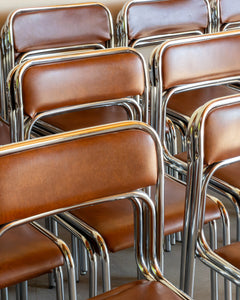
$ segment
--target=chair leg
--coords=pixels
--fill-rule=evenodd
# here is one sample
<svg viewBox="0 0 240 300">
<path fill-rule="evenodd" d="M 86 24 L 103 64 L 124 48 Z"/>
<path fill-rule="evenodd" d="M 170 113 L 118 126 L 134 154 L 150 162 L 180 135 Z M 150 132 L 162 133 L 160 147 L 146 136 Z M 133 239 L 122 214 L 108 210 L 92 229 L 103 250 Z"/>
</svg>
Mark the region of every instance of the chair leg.
<svg viewBox="0 0 240 300">
<path fill-rule="evenodd" d="M 171 242 L 170 235 L 166 236 L 165 237 L 165 251 L 167 252 L 171 252 Z"/>
<path fill-rule="evenodd" d="M 97 295 L 97 256 L 95 252 L 91 250 L 91 247 L 88 248 L 89 264 L 89 297 L 91 298 Z"/>
<path fill-rule="evenodd" d="M 18 284 L 17 283 L 16 290 L 16 299 L 19 300 L 28 300 L 28 285 L 27 281 L 23 281 L 25 282 L 22 282 Z"/>
<path fill-rule="evenodd" d="M 8 300 L 8 288 L 4 288 L 2 289 L 1 290 L 1 300 Z"/>
<path fill-rule="evenodd" d="M 176 241 L 178 242 L 182 242 L 182 232 L 177 232 L 176 235 Z"/>
<path fill-rule="evenodd" d="M 211 277 L 211 299 L 214 300 L 218 300 L 218 274 L 212 269 L 210 269 Z M 210 246 L 214 251 L 217 247 L 217 230 L 216 221 L 213 221 L 209 223 L 210 241 Z"/>
<path fill-rule="evenodd" d="M 56 283 L 56 296 L 57 300 L 64 300 L 64 289 L 63 274 L 62 269 L 63 268 L 59 267 L 54 270 L 54 271 Z"/>
<path fill-rule="evenodd" d="M 82 275 L 86 275 L 88 271 L 88 265 L 87 252 L 86 248 L 83 244 L 83 243 L 80 239 L 79 241 L 80 257 L 80 274 Z"/>
<path fill-rule="evenodd" d="M 78 283 L 80 279 L 79 274 L 79 251 L 78 242 L 78 238 L 72 234 L 71 235 L 71 241 L 72 255 L 75 265 L 75 272 L 76 280 Z"/>
</svg>

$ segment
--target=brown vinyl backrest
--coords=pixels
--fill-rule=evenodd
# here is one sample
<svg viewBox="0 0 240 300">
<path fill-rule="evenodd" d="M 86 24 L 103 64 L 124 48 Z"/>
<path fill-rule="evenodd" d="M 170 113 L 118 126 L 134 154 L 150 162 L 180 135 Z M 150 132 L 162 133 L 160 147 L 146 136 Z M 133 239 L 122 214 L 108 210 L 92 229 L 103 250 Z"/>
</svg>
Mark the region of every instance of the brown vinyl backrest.
<svg viewBox="0 0 240 300">
<path fill-rule="evenodd" d="M 39 59 L 39 64 L 32 65 L 26 69 L 23 64 L 22 83 L 22 93 L 24 109 L 24 113 L 33 118 L 37 113 L 61 107 L 90 103 L 96 101 L 116 99 L 129 96 L 142 95 L 145 88 L 145 74 L 143 62 L 139 55 L 134 51 L 123 48 L 116 50 L 102 50 L 80 55 L 72 56 L 70 60 L 68 56 L 62 57 L 60 61 L 50 63 L 40 63 L 44 61 Z"/>
<path fill-rule="evenodd" d="M 156 1 L 132 1 L 127 10 L 128 38 L 131 41 L 141 38 L 156 35 L 191 31 L 200 31 L 204 33 L 207 28 L 209 21 L 208 9 L 205 0 L 178 0 Z"/>
<path fill-rule="evenodd" d="M 215 80 L 230 76 L 234 76 L 239 75 L 240 65 L 240 58 L 239 54 L 240 48 L 240 32 L 223 32 L 209 35 L 192 37 L 180 40 L 175 42 L 169 41 L 166 42 L 162 45 L 160 69 L 161 68 L 163 91 L 182 84 L 190 84 L 210 80 Z"/>
<path fill-rule="evenodd" d="M 209 165 L 215 162 L 219 162 L 226 159 L 235 157 L 240 155 L 240 130 L 239 132 L 240 124 L 240 109 L 239 94 L 238 97 L 238 103 L 229 104 L 224 106 L 221 106 L 211 110 L 211 112 L 207 115 L 206 120 L 204 126 L 204 162 Z"/>
<path fill-rule="evenodd" d="M 57 6 L 41 8 L 21 9 L 14 12 L 11 18 L 12 20 L 12 25 L 14 45 L 15 52 L 20 53 L 24 53 L 33 50 L 45 49 L 59 47 L 79 45 L 84 44 L 101 43 L 103 44 L 111 38 L 110 33 L 110 24 L 109 15 L 105 7 L 98 3 Z"/>
<path fill-rule="evenodd" d="M 239 22 L 240 20 L 240 9 L 239 0 L 230 0 L 232 1 L 226 0 L 219 0 L 220 19 L 220 21 L 222 25 L 225 24 L 232 22 Z"/>
<path fill-rule="evenodd" d="M 148 132 L 137 128 L 136 124 L 143 128 L 145 124 L 138 122 L 124 122 L 119 125 L 114 124 L 104 127 L 117 130 L 111 133 L 100 133 L 93 135 L 95 129 L 91 129 L 37 139 L 3 147 L 0 151 L 0 201 L 1 205 L 0 216 L 0 224 L 46 212 L 79 204 L 90 200 L 122 193 L 131 192 L 137 189 L 156 184 L 158 173 L 156 146 L 152 136 Z M 126 125 L 133 128 L 117 132 L 118 128 Z M 28 145 L 29 149 L 18 151 L 19 145 L 24 146 Z M 7 149 L 13 149 L 11 154 L 2 154 Z M 48 144 L 38 148 L 39 143 L 47 142 Z M 65 137 L 59 144 L 53 141 Z M 71 140 L 66 140 L 72 134 L 76 137 Z M 83 131 L 85 136 L 79 136 Z M 92 135 L 86 137 L 86 132 Z"/>
</svg>

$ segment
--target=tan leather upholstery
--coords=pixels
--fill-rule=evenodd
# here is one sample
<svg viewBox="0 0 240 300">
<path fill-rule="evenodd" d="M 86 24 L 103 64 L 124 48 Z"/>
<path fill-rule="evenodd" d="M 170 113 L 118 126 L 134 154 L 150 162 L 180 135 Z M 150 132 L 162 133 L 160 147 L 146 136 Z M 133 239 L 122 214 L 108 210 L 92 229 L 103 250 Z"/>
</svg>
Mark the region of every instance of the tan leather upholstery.
<svg viewBox="0 0 240 300">
<path fill-rule="evenodd" d="M 168 108 L 186 116 L 191 117 L 191 116 L 195 110 L 204 104 L 208 101 L 219 97 L 235 94 L 237 93 L 237 91 L 229 87 L 223 86 L 217 86 L 215 87 L 208 87 L 201 89 L 192 90 L 176 94 L 173 95 L 170 99 L 168 103 Z"/>
<path fill-rule="evenodd" d="M 71 142 L 71 148 L 68 142 L 53 146 L 45 147 L 38 149 L 26 151 L 10 156 L 4 156 L 0 157 L 0 180 L 1 199 L 0 222 L 1 224 L 13 219 L 18 219 L 54 209 L 68 206 L 92 199 L 124 192 L 155 184 L 157 177 L 157 162 L 155 146 L 153 141 L 148 134 L 138 130 L 123 131 L 118 134 L 101 135 L 94 138 L 89 137 Z M 36 206 L 32 207 L 33 194 Z M 26 194 L 26 185 L 29 191 Z M 12 182 L 14 182 L 14 190 L 12 187 Z M 43 190 L 42 184 L 46 184 Z M 56 178 L 58 183 L 56 187 Z"/>
<path fill-rule="evenodd" d="M 227 166 L 217 170 L 214 175 L 214 177 L 216 177 L 226 182 L 235 187 L 240 188 L 239 177 L 240 164 L 239 162 Z"/>
<path fill-rule="evenodd" d="M 205 131 L 204 140 L 204 160 L 206 164 L 211 164 L 225 159 L 234 157 L 239 155 L 240 142 L 239 138 L 240 118 L 240 107 L 239 103 L 234 105 L 230 105 L 211 110 L 206 119 L 205 124 L 204 133 Z"/>
<path fill-rule="evenodd" d="M 72 211 L 72 214 L 82 220 L 100 233 L 105 241 L 109 251 L 115 252 L 134 246 L 134 229 L 133 210 L 131 202 L 127 200 L 111 203 L 100 204 L 89 207 L 84 207 L 74 211 Z M 167 235 L 178 232 L 183 230 L 184 209 L 185 199 L 185 186 L 172 180 L 172 179 L 165 177 L 165 211 L 164 234 Z M 220 218 L 219 208 L 208 198 L 205 219 L 205 223 L 207 223 L 211 220 Z"/>
<path fill-rule="evenodd" d="M 43 118 L 43 120 L 61 130 L 66 131 L 100 125 L 115 122 L 126 120 L 128 119 L 127 112 L 123 107 L 117 106 L 111 106 L 109 107 L 100 108 L 96 109 L 92 109 L 81 111 L 52 116 Z"/>
<path fill-rule="evenodd" d="M 11 141 L 10 131 L 10 127 L 2 120 L 0 118 L 0 145 L 2 145 L 9 144 Z"/>
<path fill-rule="evenodd" d="M 214 251 L 217 253 L 217 254 L 233 265 L 237 268 L 240 269 L 240 262 L 239 258 L 240 248 L 240 242 L 236 242 L 231 244 L 220 248 Z"/>
<path fill-rule="evenodd" d="M 63 254 L 56 244 L 55 244 L 32 226 L 30 225 L 22 225 L 8 231 L 0 237 L 0 255 L 1 259 L 0 268 L 0 289 L 41 275 L 55 268 L 64 264 Z"/>
<path fill-rule="evenodd" d="M 24 110 L 26 115 L 33 117 L 39 112 L 61 107 L 93 102 L 96 101 L 114 99 L 134 95 L 141 95 L 144 91 L 145 84 L 144 80 L 145 76 L 141 58 L 130 52 L 128 53 L 122 53 L 112 54 L 111 57 L 104 55 L 96 57 L 87 58 L 50 64 L 32 66 L 25 72 L 23 80 L 23 92 Z M 105 50 L 104 54 L 108 54 L 108 50 Z"/>
<path fill-rule="evenodd" d="M 239 55 L 240 41 L 240 35 L 232 36 L 221 33 L 217 39 L 207 40 L 207 35 L 203 37 L 198 37 L 198 42 L 193 42 L 190 38 L 185 44 L 168 46 L 163 53 L 162 62 L 163 90 L 182 84 L 195 83 L 201 81 L 217 79 L 227 76 L 232 76 L 239 75 L 240 61 Z M 231 55 L 229 55 L 229 50 L 231 47 Z M 216 37 L 219 34 L 215 34 Z"/>
<path fill-rule="evenodd" d="M 177 1 L 173 0 L 168 1 L 153 1 L 132 3 L 129 8 L 127 17 L 128 21 L 128 37 L 130 41 L 149 36 L 157 35 L 161 34 L 182 32 L 198 30 L 202 32 L 207 28 L 208 22 L 208 13 L 205 1 L 193 0 L 194 1 L 184 0 Z"/>
<path fill-rule="evenodd" d="M 107 12 L 101 5 L 77 6 L 74 7 L 69 7 L 49 9 L 37 10 L 31 12 L 17 13 L 13 21 L 13 34 L 15 51 L 19 53 L 27 52 L 31 50 L 35 50 L 65 46 L 93 43 L 101 43 L 103 44 L 110 39 L 110 32 Z"/>
<path fill-rule="evenodd" d="M 240 10 L 239 1 L 237 0 L 230 0 L 232 1 L 226 0 L 219 0 L 220 12 L 220 20 L 221 24 L 227 24 L 225 23 L 240 21 Z"/>
<path fill-rule="evenodd" d="M 102 300 L 106 299 L 111 300 L 111 299 L 120 300 L 120 299 L 127 300 L 133 299 L 150 300 L 148 299 L 157 300 L 178 300 L 182 299 L 161 283 L 154 281 L 152 282 L 144 280 L 140 280 L 142 281 L 137 281 L 126 284 L 116 288 L 106 293 L 96 296 L 90 300 Z"/>
</svg>

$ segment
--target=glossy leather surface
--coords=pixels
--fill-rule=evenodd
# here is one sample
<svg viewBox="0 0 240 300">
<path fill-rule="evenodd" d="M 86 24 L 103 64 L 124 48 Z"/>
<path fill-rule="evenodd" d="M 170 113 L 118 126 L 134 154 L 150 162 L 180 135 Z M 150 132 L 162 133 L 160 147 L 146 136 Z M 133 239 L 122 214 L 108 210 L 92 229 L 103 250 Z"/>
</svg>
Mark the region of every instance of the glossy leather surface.
<svg viewBox="0 0 240 300">
<path fill-rule="evenodd" d="M 15 51 L 19 53 L 27 52 L 31 50 L 35 50 L 58 47 L 94 43 L 105 43 L 105 41 L 110 39 L 108 15 L 103 7 L 99 5 L 89 5 L 88 7 L 80 6 L 50 9 L 38 10 L 31 12 L 18 13 L 13 20 L 13 34 Z"/>
<path fill-rule="evenodd" d="M 175 94 L 171 97 L 168 103 L 168 108 L 176 112 L 184 115 L 190 117 L 196 109 L 203 105 L 208 101 L 213 99 L 216 98 L 229 95 L 235 94 L 239 93 L 237 91 L 229 87 L 223 86 L 218 86 L 214 87 L 209 87 L 201 89 L 197 89 Z"/>
<path fill-rule="evenodd" d="M 231 185 L 240 189 L 239 174 L 240 176 L 240 163 L 236 163 L 229 165 L 220 169 L 215 172 L 214 177 L 216 177 L 230 184 Z"/>
<path fill-rule="evenodd" d="M 223 258 L 233 265 L 239 269 L 240 269 L 240 262 L 239 258 L 240 248 L 240 242 L 236 242 L 231 244 L 220 248 L 216 250 L 215 249 L 215 254 L 216 253 Z"/>
<path fill-rule="evenodd" d="M 43 120 L 48 123 L 56 127 L 65 131 L 84 128 L 92 126 L 95 126 L 114 122 L 126 120 L 128 119 L 127 113 L 125 109 L 121 107 L 117 106 L 108 107 L 95 109 L 93 109 L 63 114 L 44 118 Z"/>
<path fill-rule="evenodd" d="M 10 132 L 10 128 L 5 122 L 0 119 L 0 145 L 2 145 L 9 144 L 11 141 Z"/>
<path fill-rule="evenodd" d="M 89 207 L 81 208 L 71 213 L 95 229 L 101 234 L 105 241 L 110 252 L 116 252 L 133 246 L 134 242 L 134 230 L 133 211 L 131 202 L 127 200 L 111 203 L 101 204 Z M 165 178 L 165 213 L 164 234 L 166 235 L 183 230 L 184 208 L 185 200 L 185 186 L 168 178 Z M 205 218 L 206 223 L 214 219 L 218 219 L 220 216 L 218 208 L 209 198 L 207 201 L 207 206 Z"/>
<path fill-rule="evenodd" d="M 231 36 L 225 33 L 218 34 L 215 34 L 216 39 L 207 39 L 207 35 L 202 37 L 188 38 L 184 44 L 168 46 L 163 53 L 162 60 L 162 66 L 163 88 L 164 90 L 182 84 L 195 83 L 208 80 L 219 79 L 228 76 L 234 76 L 239 75 L 240 61 L 239 55 L 240 41 L 240 35 Z M 229 50 L 231 47 L 231 55 L 229 55 Z"/>
<path fill-rule="evenodd" d="M 129 8 L 127 13 L 128 25 L 128 32 L 129 40 L 135 40 L 139 38 L 162 34 L 199 30 L 203 33 L 208 24 L 208 13 L 206 4 L 204 0 L 195 0 L 191 1 L 187 0 L 171 0 L 169 1 L 153 1 L 132 3 Z"/>
<path fill-rule="evenodd" d="M 32 66 L 24 73 L 23 84 L 23 93 L 24 111 L 26 115 L 33 117 L 39 112 L 61 107 L 93 102 L 97 101 L 115 99 L 133 95 L 140 95 L 144 92 L 145 84 L 144 80 L 145 76 L 143 66 L 140 57 L 132 53 L 125 52 L 106 55 L 109 50 L 105 50 L 105 55 L 62 62 L 42 65 Z"/>
<path fill-rule="evenodd" d="M 240 107 L 239 103 L 234 105 L 228 105 L 224 107 L 220 107 L 212 110 L 208 115 L 205 122 L 204 135 L 204 160 L 206 164 L 209 164 L 220 161 L 225 159 L 232 158 L 239 155 L 240 143 L 239 135 L 240 121 Z"/>
<path fill-rule="evenodd" d="M 18 219 L 59 208 L 80 203 L 89 200 L 131 191 L 136 189 L 155 184 L 157 179 L 157 161 L 154 141 L 147 133 L 137 130 L 130 130 L 115 134 L 111 134 L 85 138 L 69 142 L 65 142 L 60 144 L 22 152 L 8 156 L 4 156 L 0 157 L 0 180 L 1 200 L 0 223 L 6 223 L 14 219 Z M 12 187 L 12 182 L 14 182 L 14 190 Z M 44 184 L 45 188 L 41 188 Z"/>
<path fill-rule="evenodd" d="M 0 289 L 41 275 L 55 268 L 64 264 L 63 254 L 56 244 L 53 243 L 50 239 L 46 237 L 30 225 L 24 225 L 11 229 L 0 237 L 0 255 L 1 259 L 0 264 Z"/>
<path fill-rule="evenodd" d="M 127 300 L 133 299 L 150 300 L 148 299 L 155 300 L 178 300 L 182 299 L 173 292 L 168 288 L 159 282 L 152 282 L 144 280 L 140 280 L 142 281 L 137 281 L 126 284 L 116 288 L 108 292 L 95 297 L 90 300 L 102 300 L 106 299 L 111 300 L 109 299 L 120 300 L 120 299 Z"/>
</svg>

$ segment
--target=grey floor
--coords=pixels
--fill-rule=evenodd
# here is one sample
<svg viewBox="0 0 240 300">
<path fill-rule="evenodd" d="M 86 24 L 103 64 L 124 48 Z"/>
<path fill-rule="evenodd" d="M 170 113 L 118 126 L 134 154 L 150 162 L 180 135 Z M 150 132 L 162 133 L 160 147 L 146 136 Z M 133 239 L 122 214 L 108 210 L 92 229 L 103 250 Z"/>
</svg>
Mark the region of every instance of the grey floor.
<svg viewBox="0 0 240 300">
<path fill-rule="evenodd" d="M 133 249 L 128 249 L 111 255 L 110 257 L 111 263 L 112 287 L 115 287 L 125 283 L 136 279 L 136 267 Z M 210 273 L 208 267 L 204 266 L 201 262 L 197 260 L 196 267 L 196 275 L 195 284 L 194 299 L 211 299 L 210 294 Z M 181 243 L 177 242 L 172 248 L 172 252 L 165 252 L 165 276 L 178 287 L 179 284 L 180 255 L 181 251 Z M 55 289 L 48 289 L 48 277 L 45 275 L 29 282 L 29 299 L 39 300 L 42 299 L 55 299 Z M 80 277 L 80 281 L 77 285 L 78 293 L 78 299 L 88 299 L 88 275 Z M 220 277 L 219 292 L 219 300 L 224 299 L 223 295 L 223 282 Z M 228 206 L 231 215 L 232 223 L 232 234 L 235 234 L 235 229 L 234 214 L 230 207 Z M 9 299 L 15 299 L 15 289 L 13 286 L 9 291 Z M 60 231 L 60 236 L 69 242 L 69 235 L 64 231 Z M 219 245 L 221 245 L 221 223 L 218 225 Z M 101 293 L 101 285 L 99 288 L 99 293 Z M 101 277 L 101 275 L 99 271 L 99 281 Z M 65 286 L 65 291 L 67 295 L 67 290 Z"/>
</svg>

